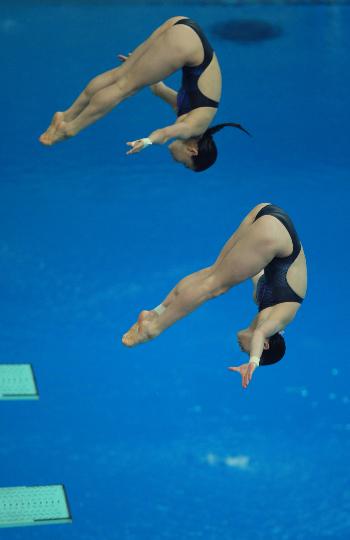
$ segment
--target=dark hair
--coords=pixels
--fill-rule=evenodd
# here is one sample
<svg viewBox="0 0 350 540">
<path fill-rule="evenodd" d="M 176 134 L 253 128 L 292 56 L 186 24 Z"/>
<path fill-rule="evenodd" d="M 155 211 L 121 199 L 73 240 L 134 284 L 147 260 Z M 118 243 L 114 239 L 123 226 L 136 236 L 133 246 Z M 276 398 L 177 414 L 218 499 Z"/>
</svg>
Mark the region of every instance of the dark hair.
<svg viewBox="0 0 350 540">
<path fill-rule="evenodd" d="M 269 349 L 263 350 L 260 361 L 260 365 L 270 365 L 276 363 L 282 359 L 286 351 L 286 347 L 284 338 L 279 332 L 269 338 Z"/>
<path fill-rule="evenodd" d="M 198 143 L 198 154 L 192 157 L 195 172 L 201 172 L 205 170 L 215 163 L 218 153 L 216 145 L 213 138 L 213 135 L 225 127 L 233 127 L 237 128 L 249 135 L 251 134 L 239 124 L 235 123 L 223 123 L 212 127 L 206 130 L 204 134 L 199 138 Z"/>
</svg>

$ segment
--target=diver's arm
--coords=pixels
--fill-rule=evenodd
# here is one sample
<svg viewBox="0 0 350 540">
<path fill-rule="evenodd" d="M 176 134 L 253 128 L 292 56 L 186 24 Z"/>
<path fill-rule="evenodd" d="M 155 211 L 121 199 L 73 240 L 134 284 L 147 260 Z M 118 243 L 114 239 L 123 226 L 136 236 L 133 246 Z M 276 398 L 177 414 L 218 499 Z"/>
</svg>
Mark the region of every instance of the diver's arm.
<svg viewBox="0 0 350 540">
<path fill-rule="evenodd" d="M 282 330 L 286 325 L 281 321 L 270 319 L 268 319 L 259 326 L 254 330 L 251 343 L 250 356 L 250 362 L 255 363 L 256 366 L 261 365 L 266 365 L 261 363 L 260 359 L 264 349 L 264 343 L 266 339 L 272 336 Z"/>
<path fill-rule="evenodd" d="M 153 94 L 161 99 L 168 104 L 173 108 L 176 113 L 177 111 L 177 92 L 165 84 L 161 81 L 150 86 L 150 88 Z"/>
<path fill-rule="evenodd" d="M 264 269 L 260 272 L 251 278 L 251 279 L 253 286 L 253 301 L 257 304 L 256 292 L 257 290 L 257 285 L 260 278 L 264 273 Z"/>
<path fill-rule="evenodd" d="M 201 116 L 188 114 L 185 118 L 178 119 L 175 123 L 169 126 L 155 130 L 148 137 L 129 142 L 127 142 L 127 145 L 133 147 L 126 154 L 133 154 L 142 150 L 147 146 L 154 144 L 163 144 L 167 142 L 171 139 L 180 139 L 185 140 L 202 135 L 206 130 L 208 126 L 208 115 Z"/>
<path fill-rule="evenodd" d="M 149 136 L 150 141 L 154 144 L 162 144 L 174 138 L 177 139 L 187 140 L 193 137 L 199 136 L 203 134 L 207 126 L 207 118 L 203 119 L 190 117 L 192 116 L 188 114 L 185 118 L 178 120 L 172 125 L 153 131 Z"/>
<path fill-rule="evenodd" d="M 181 121 L 169 126 L 155 130 L 146 138 L 141 139 L 129 142 L 126 144 L 132 148 L 126 154 L 133 154 L 141 151 L 147 146 L 154 144 L 163 144 L 174 138 L 181 139 L 189 139 L 192 135 L 191 127 L 189 123 L 185 121 Z"/>
<path fill-rule="evenodd" d="M 266 338 L 270 337 L 284 328 L 287 325 L 280 322 L 267 320 L 254 330 L 251 343 L 250 358 L 249 362 L 242 364 L 239 366 L 234 366 L 227 368 L 231 371 L 240 373 L 242 380 L 242 386 L 245 390 L 251 381 L 255 369 L 260 365 L 269 365 L 265 360 L 262 364 L 260 359 L 264 349 L 264 342 Z"/>
<path fill-rule="evenodd" d="M 163 144 L 174 138 L 184 140 L 189 139 L 192 135 L 191 125 L 185 121 L 180 121 L 182 122 L 177 122 L 169 126 L 155 130 L 149 136 L 150 140 L 155 144 Z"/>
<path fill-rule="evenodd" d="M 259 366 L 262 353 L 264 349 L 264 345 L 265 337 L 264 333 L 259 329 L 255 329 L 252 336 L 251 346 L 250 353 L 250 363 L 253 363 L 257 365 L 255 366 Z"/>
</svg>

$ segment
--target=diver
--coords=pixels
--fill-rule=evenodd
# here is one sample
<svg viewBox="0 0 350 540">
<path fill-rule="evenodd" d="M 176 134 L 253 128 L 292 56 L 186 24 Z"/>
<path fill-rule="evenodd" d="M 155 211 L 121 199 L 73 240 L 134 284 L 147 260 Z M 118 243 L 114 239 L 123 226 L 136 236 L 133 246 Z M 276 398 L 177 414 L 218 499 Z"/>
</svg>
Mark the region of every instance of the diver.
<svg viewBox="0 0 350 540">
<path fill-rule="evenodd" d="M 214 133 L 227 126 L 238 128 L 249 134 L 239 123 L 225 123 L 210 127 L 219 106 L 222 84 L 220 67 L 215 52 L 198 24 L 191 19 L 177 16 L 169 19 L 161 26 L 129 56 L 118 55 L 123 64 L 92 79 L 80 95 L 66 111 L 55 113 L 49 127 L 39 138 L 42 144 L 49 146 L 76 135 L 85 128 L 100 119 L 127 98 L 133 95 L 146 86 L 150 86 L 154 93 L 170 105 L 176 112 L 177 118 L 174 124 L 155 130 L 146 137 L 126 143 L 130 148 L 127 154 L 134 154 L 153 144 L 163 144 L 174 139 L 169 146 L 170 153 L 175 161 L 196 172 L 204 171 L 216 161 L 217 150 L 213 137 Z M 178 93 L 164 84 L 162 80 L 182 68 L 182 84 Z"/>
<path fill-rule="evenodd" d="M 249 354 L 249 362 L 228 369 L 241 373 L 243 389 L 247 387 L 257 367 L 276 363 L 284 356 L 286 348 L 282 332 L 294 319 L 306 295 L 307 283 L 307 271 L 305 254 L 291 219 L 284 210 L 270 203 L 262 203 L 249 212 L 236 231 L 226 243 L 214 264 L 182 279 L 159 306 L 149 311 L 142 311 L 137 321 L 122 338 L 123 344 L 130 347 L 146 342 L 158 336 L 167 328 L 196 309 L 205 302 L 226 292 L 251 277 L 254 285 L 254 298 L 258 307 L 258 313 L 247 328 L 238 332 L 237 337 L 241 350 Z"/>
</svg>

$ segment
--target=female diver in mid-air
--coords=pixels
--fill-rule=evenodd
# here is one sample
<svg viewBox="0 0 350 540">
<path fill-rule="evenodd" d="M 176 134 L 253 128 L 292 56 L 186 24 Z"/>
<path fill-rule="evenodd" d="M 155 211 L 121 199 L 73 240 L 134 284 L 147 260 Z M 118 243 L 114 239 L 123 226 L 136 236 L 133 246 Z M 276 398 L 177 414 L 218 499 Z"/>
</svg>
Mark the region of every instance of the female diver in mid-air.
<svg viewBox="0 0 350 540">
<path fill-rule="evenodd" d="M 123 337 L 123 344 L 130 347 L 153 339 L 178 320 L 184 317 L 208 300 L 227 292 L 230 288 L 252 277 L 254 288 L 254 298 L 258 306 L 259 312 L 247 328 L 236 333 L 242 351 L 249 353 L 250 358 L 249 362 L 229 369 L 241 373 L 243 388 L 247 387 L 257 366 L 272 364 L 279 361 L 285 353 L 285 343 L 281 332 L 294 318 L 306 294 L 307 282 L 307 272 L 305 255 L 292 221 L 285 211 L 275 205 L 264 203 L 255 207 L 245 218 L 237 230 L 228 241 L 213 265 L 190 275 L 181 280 L 160 305 L 151 311 L 142 311 L 137 321 Z"/>
<path fill-rule="evenodd" d="M 178 118 L 174 124 L 154 131 L 147 137 L 127 143 L 131 148 L 127 154 L 133 154 L 152 144 L 162 144 L 172 139 L 176 139 L 168 146 L 174 160 L 197 172 L 205 170 L 216 161 L 217 151 L 213 138 L 213 134 L 226 126 L 236 127 L 246 132 L 239 124 L 233 123 L 220 124 L 209 128 L 216 114 L 221 95 L 221 72 L 217 57 L 203 32 L 195 22 L 188 18 L 180 17 L 172 17 L 161 26 L 127 58 L 120 55 L 120 60 L 125 60 L 121 66 L 106 72 L 91 80 L 79 97 L 66 111 L 55 113 L 50 126 L 40 137 L 40 143 L 49 146 L 73 136 L 105 115 L 124 100 L 146 86 L 151 86 L 155 94 L 172 106 L 176 112 Z M 178 93 L 165 85 L 160 81 L 182 68 L 182 85 Z"/>
</svg>

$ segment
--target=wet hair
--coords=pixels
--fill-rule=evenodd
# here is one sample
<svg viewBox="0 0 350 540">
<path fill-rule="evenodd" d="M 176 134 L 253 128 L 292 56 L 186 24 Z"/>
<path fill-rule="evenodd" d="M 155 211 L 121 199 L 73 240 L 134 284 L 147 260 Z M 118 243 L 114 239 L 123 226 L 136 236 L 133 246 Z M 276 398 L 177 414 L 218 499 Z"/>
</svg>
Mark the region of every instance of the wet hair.
<svg viewBox="0 0 350 540">
<path fill-rule="evenodd" d="M 225 127 L 233 127 L 241 130 L 250 136 L 250 133 L 243 127 L 239 124 L 235 123 L 223 123 L 212 127 L 206 130 L 203 135 L 199 138 L 198 143 L 198 155 L 192 156 L 192 160 L 194 167 L 194 172 L 201 172 L 207 169 L 214 164 L 217 158 L 218 153 L 216 145 L 213 138 L 213 135 Z"/>
<path fill-rule="evenodd" d="M 276 363 L 282 359 L 284 355 L 286 350 L 286 346 L 284 338 L 281 333 L 277 333 L 269 338 L 269 349 L 263 350 L 260 361 L 260 365 L 270 365 Z"/>
</svg>

